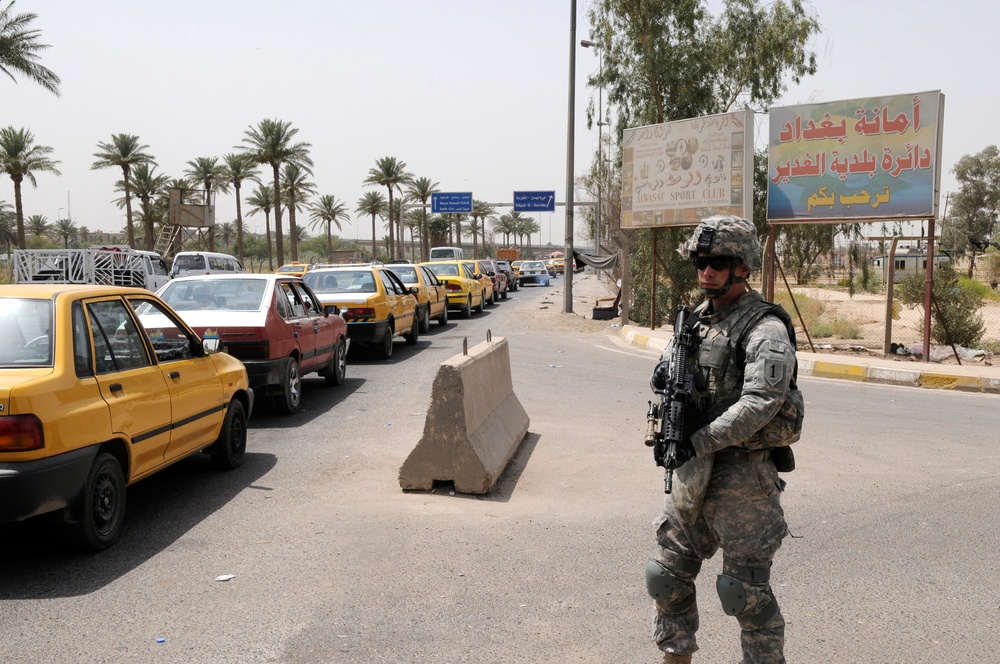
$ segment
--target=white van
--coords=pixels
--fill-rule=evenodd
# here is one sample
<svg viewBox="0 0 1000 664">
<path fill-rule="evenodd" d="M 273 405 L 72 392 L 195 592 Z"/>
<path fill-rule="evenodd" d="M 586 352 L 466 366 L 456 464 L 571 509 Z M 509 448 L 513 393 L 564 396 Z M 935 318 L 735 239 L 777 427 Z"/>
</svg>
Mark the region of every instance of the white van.
<svg viewBox="0 0 1000 664">
<path fill-rule="evenodd" d="M 171 276 L 178 277 L 208 274 L 236 274 L 245 272 L 244 266 L 234 257 L 227 254 L 210 252 L 194 251 L 192 252 L 180 252 L 175 255 L 172 265 Z"/>
<path fill-rule="evenodd" d="M 464 260 L 464 253 L 462 249 L 457 247 L 435 247 L 430 249 L 429 261 Z"/>
</svg>

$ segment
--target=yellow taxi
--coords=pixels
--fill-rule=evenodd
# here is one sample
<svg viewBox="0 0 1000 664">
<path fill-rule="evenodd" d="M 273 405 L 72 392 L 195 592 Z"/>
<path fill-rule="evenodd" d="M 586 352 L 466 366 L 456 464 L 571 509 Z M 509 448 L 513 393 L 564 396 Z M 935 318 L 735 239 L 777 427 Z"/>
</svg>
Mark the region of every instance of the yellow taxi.
<svg viewBox="0 0 1000 664">
<path fill-rule="evenodd" d="M 278 268 L 275 273 L 284 276 L 301 276 L 307 272 L 312 268 L 311 264 L 294 261 L 283 265 Z"/>
<path fill-rule="evenodd" d="M 347 331 L 351 344 L 360 343 L 372 346 L 380 358 L 389 359 L 392 355 L 394 338 L 402 336 L 408 345 L 416 345 L 419 334 L 419 321 L 417 315 L 416 289 L 407 287 L 393 271 L 380 264 L 318 265 L 301 277 L 316 295 L 327 312 L 340 314 L 347 323 Z"/>
<path fill-rule="evenodd" d="M 105 286 L 39 284 L 0 286 L 0 522 L 18 521 L 45 513 L 61 512 L 72 539 L 83 549 L 99 551 L 113 544 L 121 534 L 125 511 L 127 486 L 199 451 L 207 452 L 218 467 L 235 468 L 243 462 L 247 439 L 247 420 L 255 399 L 243 364 L 235 358 L 220 351 L 220 339 L 200 339 L 171 308 L 147 289 Z M 142 314 L 156 314 L 158 327 L 143 328 Z"/>
<path fill-rule="evenodd" d="M 483 298 L 485 304 L 492 305 L 496 303 L 496 295 L 493 282 L 490 277 L 480 270 L 478 261 L 472 260 L 464 260 L 460 262 L 466 266 L 476 279 L 480 281 L 483 287 Z"/>
<path fill-rule="evenodd" d="M 545 262 L 547 268 L 549 268 L 550 273 L 559 274 L 564 274 L 565 270 L 565 260 L 561 257 L 547 259 Z"/>
<path fill-rule="evenodd" d="M 446 286 L 425 266 L 408 263 L 392 263 L 385 266 L 393 271 L 407 287 L 411 289 L 416 288 L 417 310 L 420 332 L 425 333 L 430 331 L 430 320 L 434 319 L 441 325 L 446 325 L 448 321 L 448 303 Z"/>
<path fill-rule="evenodd" d="M 515 279 L 516 280 L 519 274 L 519 269 L 521 264 L 525 262 L 524 260 L 517 260 L 512 262 L 511 261 L 511 266 L 514 271 Z"/>
<path fill-rule="evenodd" d="M 449 308 L 458 309 L 465 318 L 470 318 L 473 310 L 480 312 L 484 310 L 485 300 L 482 281 L 476 278 L 471 268 L 467 266 L 465 261 L 435 261 L 420 264 L 428 269 L 436 276 L 438 280 L 444 282 L 447 291 L 448 303 Z"/>
</svg>

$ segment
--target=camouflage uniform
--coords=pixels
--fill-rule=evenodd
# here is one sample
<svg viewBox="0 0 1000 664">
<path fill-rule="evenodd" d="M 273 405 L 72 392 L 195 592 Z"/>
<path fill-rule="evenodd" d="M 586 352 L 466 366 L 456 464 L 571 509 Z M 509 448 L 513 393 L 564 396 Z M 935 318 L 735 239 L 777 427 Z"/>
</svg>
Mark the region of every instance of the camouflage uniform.
<svg viewBox="0 0 1000 664">
<path fill-rule="evenodd" d="M 720 547 L 723 552 L 723 568 L 716 584 L 720 597 L 738 597 L 737 602 L 723 600 L 723 609 L 739 621 L 744 664 L 783 663 L 784 621 L 769 585 L 770 565 L 787 531 L 779 496 L 784 484 L 769 456 L 773 441 L 783 435 L 779 415 L 795 368 L 795 351 L 784 323 L 776 316 L 759 312 L 766 305 L 760 293 L 749 290 L 722 312 L 712 312 L 708 299 L 694 310 L 694 329 L 701 343 L 694 354 L 697 408 L 703 412 L 732 391 L 740 389 L 738 401 L 712 422 L 690 436 L 697 456 L 676 470 L 673 493 L 666 496 L 661 513 L 654 523 L 658 547 L 654 557 L 668 578 L 666 595 L 657 599 L 653 639 L 664 653 L 692 653 L 698 649 L 695 633 L 699 625 L 694 582 L 704 560 L 712 557 Z M 736 352 L 729 339 L 743 338 L 745 353 Z M 738 366 L 737 354 L 746 359 L 742 369 Z M 671 357 L 669 347 L 662 359 Z"/>
</svg>

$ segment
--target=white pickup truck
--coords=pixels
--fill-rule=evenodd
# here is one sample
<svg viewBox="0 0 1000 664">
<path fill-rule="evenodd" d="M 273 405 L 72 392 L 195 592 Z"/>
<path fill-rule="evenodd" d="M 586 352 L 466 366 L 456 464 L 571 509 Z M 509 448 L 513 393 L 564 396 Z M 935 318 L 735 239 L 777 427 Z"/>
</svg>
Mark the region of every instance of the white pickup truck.
<svg viewBox="0 0 1000 664">
<path fill-rule="evenodd" d="M 15 283 L 49 282 L 83 284 L 94 284 L 141 287 L 154 291 L 169 281 L 170 276 L 162 257 L 154 252 L 131 249 L 127 246 L 105 246 L 80 249 L 59 249 L 15 250 L 13 256 Z"/>
</svg>

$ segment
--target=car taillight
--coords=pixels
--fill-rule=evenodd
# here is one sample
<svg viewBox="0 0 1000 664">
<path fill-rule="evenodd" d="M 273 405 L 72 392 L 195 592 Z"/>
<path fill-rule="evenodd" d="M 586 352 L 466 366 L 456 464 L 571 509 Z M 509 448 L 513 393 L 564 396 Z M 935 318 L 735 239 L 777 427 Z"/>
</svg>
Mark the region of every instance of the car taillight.
<svg viewBox="0 0 1000 664">
<path fill-rule="evenodd" d="M 359 307 L 348 307 L 344 316 L 346 318 L 375 318 L 375 308 Z"/>
<path fill-rule="evenodd" d="M 23 452 L 44 448 L 44 436 L 42 422 L 35 415 L 19 415 L 15 416 L 0 417 L 0 452 Z"/>
<path fill-rule="evenodd" d="M 463 288 L 459 285 L 450 282 L 446 284 L 446 291 L 451 292 L 461 292 Z"/>
</svg>

